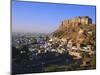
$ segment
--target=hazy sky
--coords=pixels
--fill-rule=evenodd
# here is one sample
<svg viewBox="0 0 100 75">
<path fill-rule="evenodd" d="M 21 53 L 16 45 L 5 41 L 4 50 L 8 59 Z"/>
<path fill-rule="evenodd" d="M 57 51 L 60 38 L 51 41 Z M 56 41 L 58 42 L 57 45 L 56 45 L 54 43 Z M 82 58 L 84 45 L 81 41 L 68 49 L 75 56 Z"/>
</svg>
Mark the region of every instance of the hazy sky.
<svg viewBox="0 0 100 75">
<path fill-rule="evenodd" d="M 57 28 L 63 20 L 72 18 L 76 16 L 90 16 L 88 17 L 92 18 L 94 24 L 95 22 L 95 17 L 96 19 L 95 15 L 96 11 L 95 13 L 95 6 L 82 6 L 78 5 L 62 4 L 55 4 L 43 3 L 27 2 L 19 2 L 13 1 L 12 4 L 12 31 L 15 32 L 30 32 L 37 33 L 35 32 L 43 33 L 45 32 L 46 33 L 54 31 L 56 28 L 57 30 Z"/>
</svg>

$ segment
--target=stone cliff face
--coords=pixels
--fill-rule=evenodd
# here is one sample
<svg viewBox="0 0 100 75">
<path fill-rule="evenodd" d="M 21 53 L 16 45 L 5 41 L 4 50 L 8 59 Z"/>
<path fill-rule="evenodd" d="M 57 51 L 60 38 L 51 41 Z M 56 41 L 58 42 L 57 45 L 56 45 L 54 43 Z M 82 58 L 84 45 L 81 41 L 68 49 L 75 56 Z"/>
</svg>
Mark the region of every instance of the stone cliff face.
<svg viewBox="0 0 100 75">
<path fill-rule="evenodd" d="M 52 33 L 53 38 L 54 37 L 61 38 L 65 38 L 71 40 L 75 43 L 78 43 L 76 42 L 81 43 L 85 43 L 90 44 L 91 42 L 91 44 L 95 43 L 95 24 L 92 24 L 92 19 L 87 16 L 83 16 L 81 17 L 79 16 L 72 19 L 68 20 L 66 20 L 62 21 L 62 22 L 58 29 Z"/>
</svg>

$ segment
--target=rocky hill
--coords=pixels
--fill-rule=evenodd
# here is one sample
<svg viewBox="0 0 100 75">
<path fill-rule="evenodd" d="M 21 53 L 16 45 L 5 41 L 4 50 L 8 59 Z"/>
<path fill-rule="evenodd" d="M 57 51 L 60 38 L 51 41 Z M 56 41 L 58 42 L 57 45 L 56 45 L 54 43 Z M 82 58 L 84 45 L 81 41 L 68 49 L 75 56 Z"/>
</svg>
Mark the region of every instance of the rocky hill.
<svg viewBox="0 0 100 75">
<path fill-rule="evenodd" d="M 94 24 L 92 24 L 92 19 L 87 16 L 83 16 L 81 17 L 80 16 L 67 20 L 62 21 L 62 22 L 57 30 L 55 30 L 52 34 L 53 37 L 61 38 L 65 38 L 65 39 L 73 41 L 75 43 L 86 44 L 84 45 L 88 44 L 92 44 L 95 45 L 96 34 L 95 36 L 96 31 L 95 28 L 96 30 L 96 25 Z"/>
</svg>

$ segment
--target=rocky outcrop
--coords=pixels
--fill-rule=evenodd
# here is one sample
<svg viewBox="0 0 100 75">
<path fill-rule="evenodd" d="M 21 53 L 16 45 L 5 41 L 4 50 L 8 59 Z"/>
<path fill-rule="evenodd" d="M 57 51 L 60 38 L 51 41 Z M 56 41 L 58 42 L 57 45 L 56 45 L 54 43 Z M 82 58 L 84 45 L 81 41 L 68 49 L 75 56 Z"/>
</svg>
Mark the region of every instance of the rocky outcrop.
<svg viewBox="0 0 100 75">
<path fill-rule="evenodd" d="M 52 33 L 52 36 L 55 37 L 60 38 L 64 38 L 68 40 L 70 40 L 74 43 L 85 44 L 86 45 L 87 44 L 91 44 L 95 45 L 95 38 L 96 40 L 95 33 L 96 30 L 95 29 L 95 24 L 92 24 L 92 19 L 87 16 L 81 16 L 83 17 L 77 16 L 79 17 L 76 17 L 72 19 L 62 21 L 62 22 L 58 29 Z"/>
</svg>

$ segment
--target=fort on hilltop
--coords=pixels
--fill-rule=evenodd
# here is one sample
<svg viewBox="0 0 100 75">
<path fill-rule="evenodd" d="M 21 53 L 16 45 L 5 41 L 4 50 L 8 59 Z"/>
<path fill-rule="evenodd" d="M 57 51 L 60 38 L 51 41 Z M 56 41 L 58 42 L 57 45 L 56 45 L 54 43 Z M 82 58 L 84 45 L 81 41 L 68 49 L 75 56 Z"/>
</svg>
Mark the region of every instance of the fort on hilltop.
<svg viewBox="0 0 100 75">
<path fill-rule="evenodd" d="M 62 21 L 60 28 L 62 27 L 66 27 L 70 25 L 74 26 L 83 25 L 88 25 L 92 24 L 92 19 L 88 16 L 76 16 L 78 17 L 74 17 L 74 18 Z"/>
<path fill-rule="evenodd" d="M 59 24 L 59 28 L 57 28 L 53 33 L 52 31 L 52 35 L 53 37 L 62 38 L 69 39 L 73 41 L 74 43 L 78 42 L 83 43 L 85 40 L 85 44 L 87 41 L 89 44 L 90 41 L 89 40 L 91 37 L 92 41 L 95 41 L 92 39 L 96 38 L 94 37 L 95 35 L 95 31 L 96 25 L 92 23 L 92 19 L 88 16 L 78 16 L 67 20 L 62 21 L 60 25 Z"/>
</svg>

